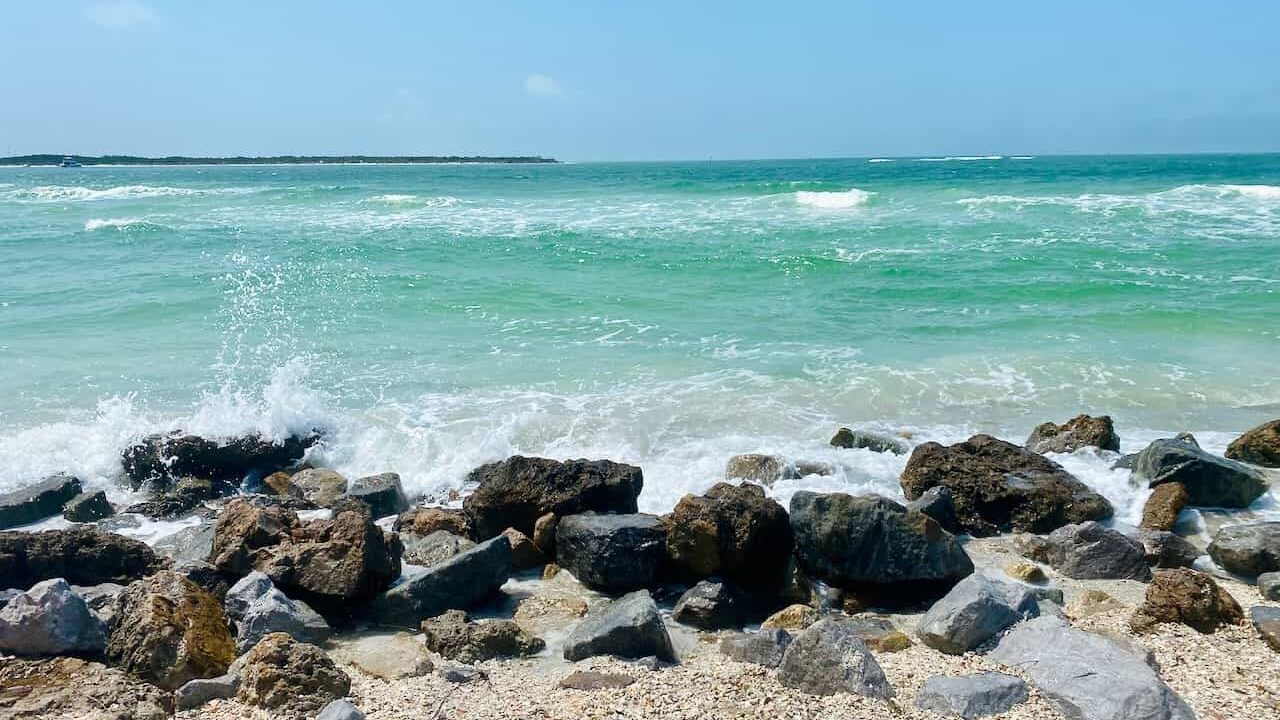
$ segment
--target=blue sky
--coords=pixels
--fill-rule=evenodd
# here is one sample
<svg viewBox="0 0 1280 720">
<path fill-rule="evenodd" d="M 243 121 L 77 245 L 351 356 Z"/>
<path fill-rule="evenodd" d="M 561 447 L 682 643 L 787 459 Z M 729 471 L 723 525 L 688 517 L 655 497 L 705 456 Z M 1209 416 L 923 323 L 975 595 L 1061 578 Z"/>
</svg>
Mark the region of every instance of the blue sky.
<svg viewBox="0 0 1280 720">
<path fill-rule="evenodd" d="M 543 154 L 565 159 L 677 159 L 1019 153 L 1280 151 L 1280 2 L 1255 0 L 1220 3 L 1163 1 L 989 2 L 757 2 L 642 2 L 401 2 L 104 0 L 89 2 L 0 0 L 0 152 L 175 154 Z"/>
</svg>

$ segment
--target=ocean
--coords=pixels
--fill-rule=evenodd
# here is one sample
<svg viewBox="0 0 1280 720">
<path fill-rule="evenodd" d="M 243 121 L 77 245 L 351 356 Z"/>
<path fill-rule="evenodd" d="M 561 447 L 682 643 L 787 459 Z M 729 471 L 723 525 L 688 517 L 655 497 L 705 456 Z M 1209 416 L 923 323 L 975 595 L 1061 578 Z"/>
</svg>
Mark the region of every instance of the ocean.
<svg viewBox="0 0 1280 720">
<path fill-rule="evenodd" d="M 833 473 L 780 482 L 771 491 L 783 501 L 798 489 L 881 493 L 896 497 L 904 457 L 830 448 L 826 442 L 841 424 L 951 443 L 981 431 L 1020 443 L 1035 425 L 1084 412 L 1113 415 L 1125 452 L 1186 429 L 1219 453 L 1237 433 L 1280 414 L 1280 155 L 1233 156 L 1014 157 L 525 165 L 0 168 L 0 492 L 64 470 L 121 500 L 119 451 L 144 434 L 176 428 L 213 436 L 323 429 L 327 439 L 312 460 L 353 476 L 395 470 L 413 495 L 441 500 L 476 466 L 514 453 L 623 460 L 644 468 L 643 510 L 658 512 L 722 479 L 725 461 L 735 453 L 762 452 L 830 464 Z M 1135 521 L 1146 493 L 1112 465 L 1115 455 L 1083 451 L 1055 459 L 1114 501 L 1121 522 Z M 1274 493 L 1258 501 L 1260 514 L 1277 514 Z"/>
</svg>

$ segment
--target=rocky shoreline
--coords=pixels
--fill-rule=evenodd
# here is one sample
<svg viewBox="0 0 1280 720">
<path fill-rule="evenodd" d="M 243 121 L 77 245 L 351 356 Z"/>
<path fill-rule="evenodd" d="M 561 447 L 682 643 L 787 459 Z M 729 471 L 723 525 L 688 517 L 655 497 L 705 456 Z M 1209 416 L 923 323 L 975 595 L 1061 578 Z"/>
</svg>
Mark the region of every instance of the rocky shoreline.
<svg viewBox="0 0 1280 720">
<path fill-rule="evenodd" d="M 70 475 L 52 476 L 0 498 L 0 528 L 24 527 L 61 514 L 62 529 L 0 530 L 0 712 L 14 718 L 358 718 L 921 717 L 1085 718 L 1091 720 L 1265 717 L 1280 713 L 1280 522 L 1254 522 L 1244 509 L 1266 493 L 1280 464 L 1280 420 L 1238 437 L 1222 458 L 1204 451 L 1190 434 L 1155 441 L 1136 455 L 1122 456 L 1111 418 L 1082 415 L 1063 424 L 1043 423 L 1020 445 L 981 434 L 949 446 L 841 428 L 830 444 L 853 451 L 909 455 L 900 480 L 905 503 L 875 495 L 797 492 L 784 509 L 769 493 L 775 481 L 826 472 L 822 466 L 758 454 L 727 458 L 725 481 L 657 516 L 638 512 L 642 468 L 606 460 L 557 460 L 516 456 L 472 470 L 464 496 L 413 506 L 394 472 L 353 479 L 306 462 L 321 436 L 205 438 L 179 433 L 144 438 L 121 453 L 122 481 L 148 499 L 120 509 Z M 1134 483 L 1152 488 L 1138 529 L 1112 522 L 1112 504 L 1044 453 L 1111 452 Z M 183 529 L 147 544 L 116 532 L 141 516 L 179 522 Z M 1191 508 L 1216 508 L 1228 518 L 1207 534 L 1181 520 Z"/>
</svg>

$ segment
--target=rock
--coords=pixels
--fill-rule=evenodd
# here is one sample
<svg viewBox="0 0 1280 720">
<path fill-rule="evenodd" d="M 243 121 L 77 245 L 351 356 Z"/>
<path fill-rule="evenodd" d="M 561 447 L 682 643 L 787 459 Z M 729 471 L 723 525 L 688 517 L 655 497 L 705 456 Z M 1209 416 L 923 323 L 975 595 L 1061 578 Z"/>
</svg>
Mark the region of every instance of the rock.
<svg viewBox="0 0 1280 720">
<path fill-rule="evenodd" d="M 590 691 L 606 689 L 619 689 L 629 686 L 634 683 L 635 679 L 627 675 L 612 673 L 605 673 L 594 671 L 575 671 L 558 683 L 558 688 L 585 691 Z"/>
<path fill-rule="evenodd" d="M 911 646 L 911 641 L 905 634 L 895 628 L 889 619 L 876 617 L 854 617 L 842 621 L 857 637 L 865 642 L 869 648 L 876 652 L 889 653 L 901 651 Z"/>
<path fill-rule="evenodd" d="M 675 661 L 676 657 L 667 631 L 649 591 L 640 590 L 625 595 L 607 606 L 590 614 L 574 628 L 564 643 L 563 657 L 572 662 L 599 655 L 610 655 L 626 658 L 640 658 L 654 656 L 664 661 Z"/>
<path fill-rule="evenodd" d="M 434 666 L 422 641 L 409 633 L 398 632 L 393 634 L 376 634 L 357 637 L 337 636 L 331 642 L 331 656 L 338 662 L 356 667 L 360 671 L 388 682 L 413 677 L 425 676 L 434 671 Z"/>
<path fill-rule="evenodd" d="M 216 526 L 212 519 L 197 525 L 186 527 L 155 542 L 153 546 L 156 553 L 177 561 L 207 561 L 212 553 Z"/>
<path fill-rule="evenodd" d="M 103 583 L 95 586 L 71 586 L 72 590 L 81 597 L 91 613 L 102 623 L 106 633 L 115 625 L 116 604 L 119 596 L 126 587 L 115 583 Z"/>
<path fill-rule="evenodd" d="M 783 567 L 783 576 L 781 585 L 776 594 L 776 598 L 771 598 L 773 606 L 781 605 L 806 604 L 815 604 L 816 596 L 812 582 L 800 566 L 794 555 L 789 556 Z"/>
<path fill-rule="evenodd" d="M 1230 444 L 1225 454 L 1227 458 L 1271 468 L 1280 467 L 1280 420 L 1274 420 L 1253 428 L 1246 432 Z"/>
<path fill-rule="evenodd" d="M 248 604 L 238 622 L 236 642 L 238 654 L 244 654 L 264 637 L 273 633 L 284 632 L 300 642 L 320 645 L 332 634 L 330 626 L 319 614 L 304 602 L 290 599 L 277 588 L 272 587 Z"/>
<path fill-rule="evenodd" d="M 234 584 L 227 592 L 224 598 L 224 611 L 228 618 L 238 622 L 248 608 L 253 602 L 269 593 L 275 586 L 269 577 L 259 571 L 252 571 Z"/>
<path fill-rule="evenodd" d="M 45 478 L 38 482 L 11 492 L 0 494 L 0 529 L 29 524 L 60 513 L 64 505 L 83 491 L 79 479 L 65 474 L 60 474 Z"/>
<path fill-rule="evenodd" d="M 238 690 L 240 679 L 238 673 L 229 672 L 225 675 L 213 678 L 199 678 L 188 681 L 176 690 L 174 694 L 175 705 L 178 710 L 188 710 L 202 706 L 213 700 L 228 699 L 234 698 Z"/>
<path fill-rule="evenodd" d="M 458 684 L 467 684 L 480 681 L 487 681 L 489 676 L 487 672 L 482 669 L 470 667 L 463 665 L 446 665 L 439 668 L 439 675 L 447 682 Z"/>
<path fill-rule="evenodd" d="M 1280 571 L 1280 522 L 1273 521 L 1229 526 L 1220 529 L 1208 547 L 1208 553 L 1214 561 L 1230 572 L 1245 576 L 1252 577 L 1268 572 Z"/>
<path fill-rule="evenodd" d="M 1139 453 L 1130 453 L 1121 456 L 1111 466 L 1112 469 L 1122 469 L 1133 470 L 1136 464 Z"/>
<path fill-rule="evenodd" d="M 473 534 L 469 519 L 463 511 L 432 507 L 416 507 L 405 512 L 398 516 L 393 526 L 393 530 L 408 535 L 427 536 L 434 532 L 443 530 L 465 538 L 472 538 Z"/>
<path fill-rule="evenodd" d="M 761 629 L 773 629 L 804 630 L 817 621 L 820 617 L 819 611 L 811 606 L 799 604 L 794 604 L 776 612 L 768 617 L 761 625 Z"/>
<path fill-rule="evenodd" d="M 182 477 L 176 480 L 168 490 L 153 495 L 150 500 L 128 506 L 124 512 L 139 514 L 158 519 L 171 519 L 187 514 L 201 506 L 204 502 L 229 492 L 230 488 L 220 486 L 216 488 L 213 482 L 205 478 Z"/>
<path fill-rule="evenodd" d="M 1134 479 L 1146 482 L 1151 487 L 1174 482 L 1181 483 L 1187 490 L 1187 504 L 1194 506 L 1245 508 L 1265 492 L 1268 486 L 1264 476 L 1260 471 L 1238 462 L 1214 456 L 1202 450 L 1191 435 L 1183 435 L 1176 438 L 1156 440 L 1140 453 L 1135 463 Z"/>
<path fill-rule="evenodd" d="M 840 493 L 822 495 L 801 491 L 792 497 L 790 519 L 795 537 L 797 558 L 801 566 L 811 574 L 837 587 L 856 591 L 865 596 L 897 603 L 944 593 L 973 570 L 972 562 L 954 537 L 940 528 L 932 518 L 882 497 L 873 495 L 856 497 Z"/>
<path fill-rule="evenodd" d="M 744 454 L 731 457 L 725 466 L 725 478 L 729 480 L 744 480 L 769 486 L 784 478 L 787 468 L 787 462 L 778 456 L 761 454 Z"/>
<path fill-rule="evenodd" d="M 286 714 L 314 713 L 332 701 L 346 696 L 350 689 L 350 678 L 320 649 L 313 645 L 298 642 L 283 632 L 265 636 L 244 658 L 240 685 L 235 699 L 249 705 Z"/>
<path fill-rule="evenodd" d="M 778 680 L 782 685 L 813 695 L 833 695 L 839 693 L 852 693 L 886 700 L 895 694 L 879 665 L 866 645 L 846 623 L 826 617 L 797 636 L 787 648 L 778 671 Z"/>
<path fill-rule="evenodd" d="M 1280 608 L 1264 606 L 1253 606 L 1249 612 L 1250 621 L 1265 643 L 1274 651 L 1280 652 Z"/>
<path fill-rule="evenodd" d="M 209 563 L 200 561 L 180 561 L 173 564 L 171 569 L 211 594 L 221 602 L 230 588 L 226 576 L 221 573 Z"/>
<path fill-rule="evenodd" d="M 960 524 L 955 508 L 951 490 L 944 486 L 935 486 L 925 491 L 917 498 L 907 504 L 908 509 L 916 510 L 934 519 L 942 529 L 953 534 L 959 534 L 964 531 Z"/>
<path fill-rule="evenodd" d="M 260 491 L 264 494 L 300 499 L 306 499 L 303 491 L 292 482 L 292 472 L 278 471 L 268 475 L 262 479 Z"/>
<path fill-rule="evenodd" d="M 1140 527 L 1144 529 L 1168 531 L 1173 529 L 1181 511 L 1186 504 L 1189 496 L 1186 488 L 1181 482 L 1168 482 L 1156 486 L 1144 505 Z"/>
<path fill-rule="evenodd" d="M 509 578 L 512 571 L 510 542 L 506 536 L 499 535 L 424 571 L 405 579 L 376 598 L 369 609 L 370 619 L 382 625 L 416 628 L 422 619 L 434 616 L 450 609 L 466 609 L 496 591 Z"/>
<path fill-rule="evenodd" d="M 1039 615 L 1038 602 L 1030 589 L 1014 583 L 997 581 L 984 575 L 975 573 L 964 579 L 928 610 L 920 620 L 917 633 L 924 644 L 947 654 L 962 654 L 977 647 L 1019 621 Z"/>
<path fill-rule="evenodd" d="M 353 704 L 347 700 L 343 699 L 339 699 L 331 702 L 324 707 L 317 716 L 316 720 L 365 720 L 365 715 Z"/>
<path fill-rule="evenodd" d="M 1043 616 L 1017 625 L 1007 633 L 989 657 L 1010 667 L 1016 667 L 1028 675 L 1041 694 L 1065 716 L 1082 720 L 1194 720 L 1195 716 L 1187 704 L 1172 691 L 1146 662 L 1144 657 L 1108 638 L 1072 628 L 1058 617 Z"/>
<path fill-rule="evenodd" d="M 958 717 L 968 720 L 1003 713 L 1026 701 L 1028 697 L 1028 689 L 1025 683 L 1017 677 L 995 672 L 985 672 L 957 677 L 935 675 L 927 678 L 921 690 L 917 693 L 915 704 L 917 708 L 928 710 L 944 715 Z"/>
<path fill-rule="evenodd" d="M 301 524 L 293 511 L 280 507 L 262 507 L 244 499 L 234 499 L 226 504 L 219 515 L 215 526 L 209 562 L 222 571 L 237 576 L 245 575 L 253 569 L 255 556 L 260 549 L 279 544 L 293 529 Z"/>
<path fill-rule="evenodd" d="M 722 577 L 748 588 L 758 589 L 776 586 L 782 581 L 786 565 L 792 554 L 793 540 L 789 518 L 783 507 L 766 496 L 762 488 L 748 483 L 740 486 L 718 483 L 701 496 L 685 495 L 667 518 L 666 550 L 676 571 L 692 579 Z"/>
<path fill-rule="evenodd" d="M 1143 546 L 1145 559 L 1148 565 L 1159 568 L 1190 567 L 1202 553 L 1186 539 L 1171 532 L 1163 531 L 1140 531 L 1139 539 Z"/>
<path fill-rule="evenodd" d="M 907 450 L 905 443 L 888 436 L 866 431 L 857 431 L 841 427 L 828 443 L 833 447 L 849 449 L 858 448 L 884 453 L 890 453 L 898 455 L 906 454 Z"/>
<path fill-rule="evenodd" d="M 130 584 L 119 597 L 116 625 L 107 643 L 106 656 L 116 665 L 163 688 L 172 690 L 195 678 L 215 677 L 224 674 L 235 657 L 235 646 L 223 611 L 216 598 L 172 571 L 162 571 L 146 579 Z"/>
<path fill-rule="evenodd" d="M 579 459 L 562 462 L 548 459 L 515 456 L 477 468 L 468 475 L 468 482 L 477 485 L 476 490 L 464 500 L 463 506 L 470 517 L 478 538 L 491 538 L 510 526 L 530 536 L 536 519 L 549 512 L 561 517 L 591 511 L 602 513 L 637 513 L 636 500 L 643 486 L 643 476 L 639 467 L 604 460 L 592 461 Z"/>
<path fill-rule="evenodd" d="M 1146 562 L 1144 549 L 1141 543 L 1092 521 L 1065 526 L 1048 535 L 1046 561 L 1059 572 L 1068 577 L 1076 579 L 1131 579 L 1146 582 L 1151 579 L 1151 572 Z"/>
<path fill-rule="evenodd" d="M 62 578 L 39 582 L 26 592 L 10 600 L 0 611 L 0 652 L 23 656 L 40 656 L 85 654 L 92 655 L 102 652 L 106 643 L 105 629 L 101 621 L 91 613 L 85 601 Z"/>
<path fill-rule="evenodd" d="M 501 533 L 506 535 L 511 543 L 513 567 L 516 571 L 530 570 L 545 565 L 547 561 L 546 557 L 525 534 L 513 528 L 508 528 Z"/>
<path fill-rule="evenodd" d="M 385 473 L 357 479 L 351 482 L 347 492 L 347 496 L 363 501 L 370 506 L 373 517 L 379 518 L 398 514 L 409 510 L 409 503 L 402 487 L 400 476 L 395 473 Z"/>
<path fill-rule="evenodd" d="M 1086 618 L 1098 614 L 1122 609 L 1125 606 L 1109 594 L 1101 590 L 1095 589 L 1086 589 L 1073 602 L 1068 609 L 1069 614 L 1075 618 Z"/>
<path fill-rule="evenodd" d="M 607 592 L 624 592 L 655 585 L 666 558 L 664 525 L 659 517 L 643 514 L 605 515 L 586 513 L 562 517 L 558 525 L 556 540 L 557 564 L 570 572 L 584 585 Z"/>
<path fill-rule="evenodd" d="M 405 549 L 402 558 L 404 562 L 419 566 L 430 567 L 439 564 L 460 553 L 475 547 L 475 542 L 445 530 L 437 530 L 425 536 L 411 535 L 401 535 L 402 543 Z"/>
<path fill-rule="evenodd" d="M 182 477 L 199 477 L 223 483 L 237 484 L 248 475 L 264 476 L 289 466 L 301 459 L 307 448 L 319 441 L 319 434 L 293 435 L 279 442 L 257 435 L 249 435 L 222 441 L 209 440 L 198 436 L 173 433 L 168 435 L 153 435 L 126 449 L 122 455 L 122 463 L 127 477 L 135 489 L 147 484 L 160 488 L 168 486 L 174 479 Z"/>
<path fill-rule="evenodd" d="M 1025 444 L 1026 449 L 1039 453 L 1070 453 L 1084 447 L 1093 447 L 1114 452 L 1119 452 L 1119 438 L 1114 429 L 1113 422 L 1110 416 L 1093 417 L 1082 413 L 1060 426 L 1051 422 L 1043 423 L 1034 429 Z"/>
<path fill-rule="evenodd" d="M 169 720 L 173 714 L 173 699 L 169 693 L 145 682 L 130 677 L 122 671 L 96 663 L 73 658 L 60 657 L 46 660 L 7 660 L 0 663 L 0 715 L 11 720 L 52 720 L 56 718 L 82 720 Z"/>
<path fill-rule="evenodd" d="M 504 657 L 523 657 L 541 652 L 545 647 L 544 641 L 527 633 L 513 620 L 490 620 L 474 622 L 462 610 L 450 610 L 436 617 L 423 621 L 421 625 L 426 648 L 448 659 L 455 660 L 468 664 Z"/>
<path fill-rule="evenodd" d="M 941 485 L 950 488 L 961 528 L 976 536 L 987 536 L 1011 530 L 1039 533 L 1047 533 L 1065 524 L 1109 518 L 1114 512 L 1109 502 L 1060 466 L 1037 453 L 987 435 L 977 435 L 950 447 L 931 442 L 915 447 L 901 476 L 901 486 L 908 500 L 914 500 L 930 488 Z"/>
<path fill-rule="evenodd" d="M 763 628 L 757 633 L 732 633 L 725 636 L 720 640 L 719 647 L 722 654 L 735 661 L 749 663 L 769 668 L 777 668 L 781 663 L 786 650 L 792 641 L 792 635 L 785 629 L 777 628 L 767 629 Z"/>
<path fill-rule="evenodd" d="M 699 582 L 683 594 L 675 604 L 672 614 L 673 619 L 682 624 L 709 631 L 741 627 L 747 620 L 747 600 L 734 589 L 723 582 L 703 581 Z"/>
<path fill-rule="evenodd" d="M 1026 583 L 1041 583 L 1046 582 L 1048 578 L 1041 567 L 1037 564 L 1019 561 L 1015 561 L 1006 564 L 1003 568 L 1004 572 L 1013 578 Z"/>
<path fill-rule="evenodd" d="M 338 500 L 346 495 L 348 490 L 348 481 L 343 475 L 331 469 L 311 468 L 299 471 L 290 478 L 291 483 L 300 491 L 305 499 L 319 507 L 332 507 Z"/>
<path fill-rule="evenodd" d="M 68 500 L 63 508 L 63 517 L 69 521 L 80 523 L 92 522 L 114 515 L 114 509 L 106 497 L 105 491 L 99 490 L 94 492 L 83 492 Z"/>
<path fill-rule="evenodd" d="M 1220 626 L 1240 623 L 1243 619 L 1243 611 L 1231 595 L 1219 586 L 1209 575 L 1184 568 L 1157 571 L 1147 590 L 1144 603 L 1131 618 L 1130 627 L 1137 633 L 1151 632 L 1159 623 L 1179 623 L 1187 625 L 1203 633 L 1212 633 Z"/>
<path fill-rule="evenodd" d="M 1259 593 L 1264 600 L 1275 601 L 1280 601 L 1280 572 L 1270 572 L 1261 574 L 1257 578 L 1257 588 Z"/>
<path fill-rule="evenodd" d="M 0 587 L 27 588 L 43 580 L 61 578 L 74 585 L 95 585 L 106 582 L 125 584 L 161 569 L 164 564 L 145 543 L 118 534 L 103 532 L 88 526 L 80 526 L 69 529 L 35 532 L 0 532 Z"/>
<path fill-rule="evenodd" d="M 533 534 L 531 538 L 534 545 L 547 557 L 555 557 L 555 534 L 558 528 L 558 517 L 553 513 L 546 513 L 535 521 Z"/>
</svg>

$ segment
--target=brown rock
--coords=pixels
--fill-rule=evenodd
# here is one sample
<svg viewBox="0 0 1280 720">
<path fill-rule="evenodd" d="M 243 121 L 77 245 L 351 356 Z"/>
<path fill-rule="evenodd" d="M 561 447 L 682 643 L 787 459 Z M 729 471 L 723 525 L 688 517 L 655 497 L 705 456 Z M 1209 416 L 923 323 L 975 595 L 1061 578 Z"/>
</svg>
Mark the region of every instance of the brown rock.
<svg viewBox="0 0 1280 720">
<path fill-rule="evenodd" d="M 151 574 L 167 565 L 167 561 L 158 558 L 150 547 L 140 541 L 113 533 L 100 531 L 90 526 L 80 526 L 68 529 L 37 532 L 0 532 L 0 589 L 13 588 L 24 590 L 43 580 L 63 578 L 73 585 L 91 586 L 107 582 L 125 584 Z"/>
<path fill-rule="evenodd" d="M 224 507 L 217 520 L 209 562 L 220 570 L 235 575 L 244 575 L 253 569 L 253 559 L 256 552 L 263 548 L 278 544 L 288 533 L 300 524 L 294 511 L 279 507 L 262 507 L 243 499 L 233 499 Z"/>
<path fill-rule="evenodd" d="M 531 538 L 535 546 L 548 557 L 555 557 L 555 535 L 558 525 L 558 517 L 553 513 L 546 513 L 538 518 L 535 524 Z"/>
<path fill-rule="evenodd" d="M 0 662 L 0 716 L 10 720 L 51 720 L 57 719 L 94 720 L 166 720 L 172 717 L 174 705 L 172 694 L 143 681 L 132 678 L 122 671 L 93 662 L 72 658 L 61 657 L 52 659 L 29 661 L 11 659 Z"/>
<path fill-rule="evenodd" d="M 1109 594 L 1103 591 L 1095 589 L 1087 589 L 1068 606 L 1067 611 L 1071 617 L 1079 619 L 1085 618 L 1095 615 L 1122 609 L 1125 606 Z"/>
<path fill-rule="evenodd" d="M 389 682 L 406 678 L 424 676 L 434 671 L 434 666 L 424 645 L 419 638 L 404 632 L 390 634 L 377 634 L 358 637 L 340 636 L 330 640 L 330 656 L 338 662 L 356 667 L 362 672 Z"/>
<path fill-rule="evenodd" d="M 786 462 L 778 456 L 752 453 L 733 456 L 728 460 L 725 470 L 725 479 L 730 480 L 744 480 L 761 484 L 767 486 L 771 486 L 777 481 L 784 478 L 787 469 Z"/>
<path fill-rule="evenodd" d="M 512 566 L 517 571 L 527 570 L 543 566 L 547 563 L 547 558 L 537 546 L 523 533 L 513 528 L 508 528 L 501 533 L 507 536 L 510 542 L 512 551 Z"/>
<path fill-rule="evenodd" d="M 262 482 L 263 488 L 262 493 L 286 497 L 301 498 L 305 497 L 301 489 L 294 484 L 290 472 L 278 471 L 264 478 Z"/>
<path fill-rule="evenodd" d="M 437 531 L 443 530 L 465 538 L 474 539 L 470 522 L 463 511 L 436 507 L 415 507 L 399 515 L 394 523 L 393 527 L 397 532 L 421 536 L 425 536 Z"/>
<path fill-rule="evenodd" d="M 292 485 L 299 490 L 306 499 L 320 507 L 333 507 L 336 502 L 345 495 L 348 487 L 348 481 L 342 474 L 330 469 L 314 468 L 300 471 L 290 478 Z"/>
<path fill-rule="evenodd" d="M 489 620 L 473 622 L 463 610 L 451 610 L 422 622 L 421 627 L 426 648 L 446 658 L 469 664 L 501 657 L 520 657 L 535 654 L 545 648 L 544 641 L 527 633 L 513 620 Z"/>
<path fill-rule="evenodd" d="M 1252 428 L 1231 443 L 1226 451 L 1225 457 L 1266 467 L 1280 468 L 1280 418 Z"/>
<path fill-rule="evenodd" d="M 781 585 L 793 546 L 793 536 L 787 512 L 775 501 L 766 497 L 763 488 L 750 484 L 736 486 L 726 483 L 718 483 L 701 496 L 686 495 L 665 519 L 667 530 L 667 551 L 676 570 L 692 578 L 723 577 L 744 586 L 756 588 Z"/>
<path fill-rule="evenodd" d="M 1081 448 L 1090 446 L 1115 452 L 1119 452 L 1119 439 L 1110 416 L 1090 416 L 1082 413 L 1060 426 L 1051 422 L 1043 423 L 1034 429 L 1025 444 L 1026 448 L 1038 453 L 1052 452 L 1059 453 L 1069 453 Z"/>
<path fill-rule="evenodd" d="M 795 630 L 804 630 L 817 621 L 821 615 L 817 610 L 809 605 L 795 604 L 778 611 L 768 617 L 761 625 L 762 630 L 778 629 Z"/>
<path fill-rule="evenodd" d="M 1130 620 L 1130 627 L 1137 633 L 1151 632 L 1158 623 L 1179 623 L 1187 625 L 1203 633 L 1212 633 L 1219 626 L 1241 623 L 1244 617 L 1242 609 L 1230 594 L 1219 586 L 1209 575 L 1184 568 L 1157 571 L 1147 590 L 1145 600 Z"/>
<path fill-rule="evenodd" d="M 244 657 L 240 683 L 236 698 L 247 704 L 285 714 L 307 714 L 314 713 L 333 700 L 346 696 L 350 689 L 350 678 L 318 647 L 296 641 L 286 633 L 271 633 L 264 638 Z"/>
<path fill-rule="evenodd" d="M 1144 529 L 1165 531 L 1172 530 L 1182 509 L 1186 504 L 1189 497 L 1187 489 L 1181 482 L 1170 482 L 1156 486 L 1144 506 L 1140 527 Z"/>
<path fill-rule="evenodd" d="M 322 608 L 344 607 L 352 601 L 372 598 L 400 577 L 403 548 L 397 534 L 385 532 L 375 524 L 365 508 L 339 511 L 332 519 L 313 521 L 294 527 L 279 544 L 262 548 L 255 553 L 254 567 L 269 576 L 276 585 L 288 595 Z"/>
<path fill-rule="evenodd" d="M 1040 583 L 1044 582 L 1048 579 L 1042 568 L 1036 564 L 1018 561 L 1007 563 L 1003 568 L 1006 574 L 1020 581 L 1030 583 Z"/>
</svg>

